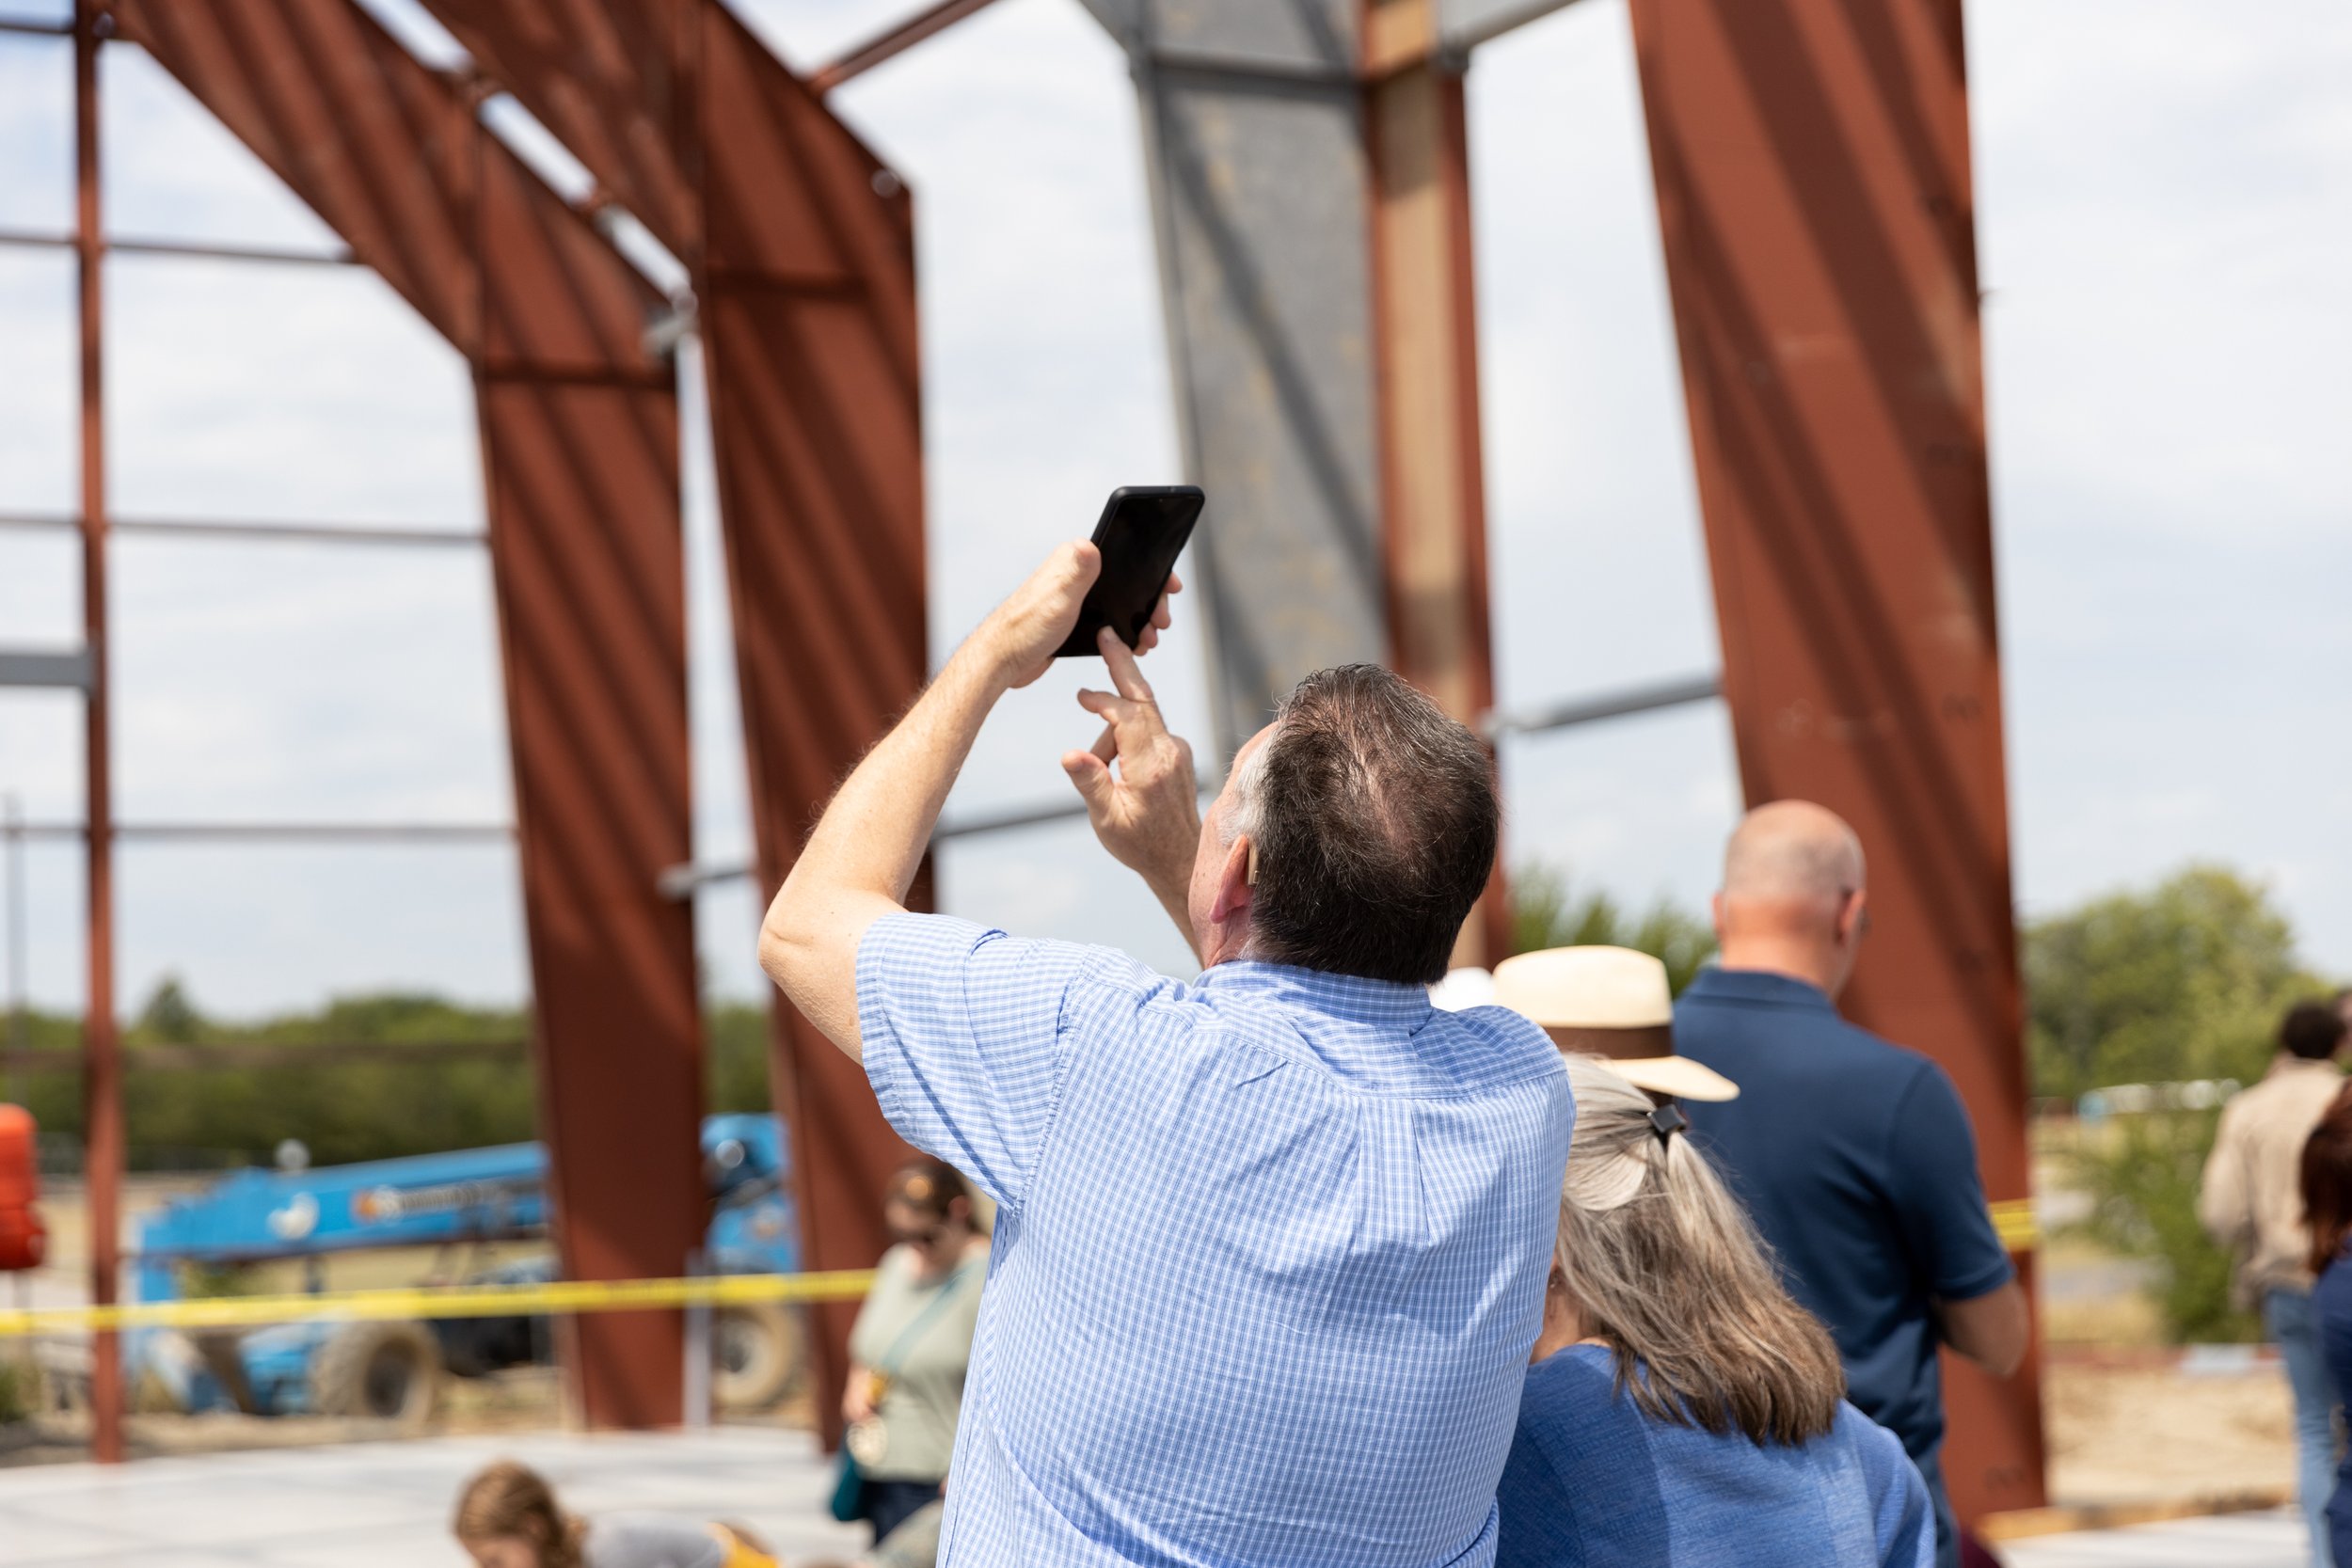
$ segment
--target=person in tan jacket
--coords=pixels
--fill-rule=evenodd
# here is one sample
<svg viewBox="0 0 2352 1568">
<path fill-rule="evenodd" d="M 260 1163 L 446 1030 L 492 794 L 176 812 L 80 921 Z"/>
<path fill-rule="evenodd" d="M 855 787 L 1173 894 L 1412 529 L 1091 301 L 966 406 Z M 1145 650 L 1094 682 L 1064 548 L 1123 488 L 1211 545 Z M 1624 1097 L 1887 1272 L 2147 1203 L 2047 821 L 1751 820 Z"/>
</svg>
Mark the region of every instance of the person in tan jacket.
<svg viewBox="0 0 2352 1568">
<path fill-rule="evenodd" d="M 2331 1411 L 2336 1400 L 2322 1361 L 2312 1306 L 2311 1243 L 2298 1186 L 2303 1146 L 2345 1083 L 2335 1060 L 2346 1038 L 2347 1023 L 2333 1006 L 2309 1002 L 2290 1009 L 2280 1029 L 2280 1051 L 2261 1082 L 2234 1096 L 2224 1109 L 2202 1177 L 2198 1213 L 2207 1231 L 2233 1256 L 2238 1291 L 2261 1310 L 2266 1333 L 2279 1344 L 2294 1397 L 2298 1451 L 2297 1493 L 2311 1530 L 2312 1561 L 2320 1568 L 2330 1568 L 2329 1536 L 2322 1511 L 2331 1491 L 2334 1466 Z"/>
</svg>

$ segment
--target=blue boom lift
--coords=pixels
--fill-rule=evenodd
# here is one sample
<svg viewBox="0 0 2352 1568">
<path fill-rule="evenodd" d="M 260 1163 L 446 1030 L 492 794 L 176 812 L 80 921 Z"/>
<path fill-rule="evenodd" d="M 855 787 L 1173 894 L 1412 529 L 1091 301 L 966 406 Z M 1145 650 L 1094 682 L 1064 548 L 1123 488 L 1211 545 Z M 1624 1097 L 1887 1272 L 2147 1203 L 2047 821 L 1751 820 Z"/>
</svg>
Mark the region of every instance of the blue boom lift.
<svg viewBox="0 0 2352 1568">
<path fill-rule="evenodd" d="M 141 1220 L 135 1258 L 138 1300 L 182 1300 L 191 1266 L 215 1270 L 293 1258 L 311 1261 L 310 1289 L 322 1288 L 316 1260 L 334 1253 L 397 1247 L 455 1246 L 541 1238 L 548 1229 L 545 1148 L 530 1143 L 311 1170 L 240 1171 L 199 1194 L 171 1199 Z M 138 1330 L 126 1346 L 135 1383 L 150 1402 L 186 1412 L 234 1408 L 254 1415 L 324 1414 L 421 1422 L 437 1408 L 446 1376 L 472 1377 L 550 1358 L 546 1318 L 515 1317 L 411 1322 L 301 1323 L 234 1334 Z M 800 1263 L 782 1127 L 771 1115 L 731 1115 L 707 1117 L 701 1135 L 713 1211 L 703 1251 L 712 1273 L 794 1272 Z M 783 1398 L 802 1367 L 800 1320 L 780 1303 L 722 1307 L 713 1312 L 713 1399 L 723 1409 L 760 1409 Z M 521 1282 L 552 1278 L 553 1259 L 532 1259 L 470 1276 L 469 1282 Z"/>
</svg>

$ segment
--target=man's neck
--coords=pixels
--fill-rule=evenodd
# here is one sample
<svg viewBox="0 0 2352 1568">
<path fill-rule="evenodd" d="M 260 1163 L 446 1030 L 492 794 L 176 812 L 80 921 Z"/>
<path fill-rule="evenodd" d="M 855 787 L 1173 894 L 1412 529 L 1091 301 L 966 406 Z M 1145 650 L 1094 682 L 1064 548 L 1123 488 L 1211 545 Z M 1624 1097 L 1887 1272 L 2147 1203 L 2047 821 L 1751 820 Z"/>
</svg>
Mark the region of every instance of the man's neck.
<svg viewBox="0 0 2352 1568">
<path fill-rule="evenodd" d="M 1800 981 L 1834 996 L 1835 962 L 1815 944 L 1761 938 L 1749 938 L 1724 942 L 1718 959 L 1719 967 L 1727 971 L 1766 972 Z"/>
</svg>

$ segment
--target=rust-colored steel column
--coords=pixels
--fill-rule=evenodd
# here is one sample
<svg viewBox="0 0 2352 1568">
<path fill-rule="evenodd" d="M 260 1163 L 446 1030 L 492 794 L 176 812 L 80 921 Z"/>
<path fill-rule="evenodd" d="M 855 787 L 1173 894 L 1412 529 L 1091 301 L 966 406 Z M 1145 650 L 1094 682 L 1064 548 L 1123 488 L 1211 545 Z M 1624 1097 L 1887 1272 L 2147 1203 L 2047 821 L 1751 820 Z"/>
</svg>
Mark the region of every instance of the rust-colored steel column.
<svg viewBox="0 0 2352 1568">
<path fill-rule="evenodd" d="M 1959 0 L 1633 0 L 1632 16 L 1740 764 L 1749 800 L 1806 797 L 1842 813 L 1859 831 L 1870 859 L 1874 932 L 1846 1001 L 1851 1015 L 1892 1038 L 1930 1053 L 1951 1072 L 1972 1114 L 1992 1201 L 2028 1197 L 2020 993 L 2012 918 L 1962 17 Z M 1998 1385 L 1947 1357 L 1947 1481 L 1962 1518 L 2042 1503 L 2044 1461 L 2036 1364 Z"/>
<path fill-rule="evenodd" d="M 349 0 L 121 0 L 121 24 L 469 360 L 474 374 L 498 599 L 532 977 L 540 1104 L 565 1274 L 585 1280 L 679 1275 L 707 1213 L 699 1146 L 703 1052 L 689 909 L 659 895 L 658 874 L 690 855 L 690 806 L 676 412 L 673 370 L 644 347 L 644 326 L 660 298 L 608 245 L 479 125 L 475 91 L 424 69 Z M 675 1310 L 565 1319 L 565 1356 L 580 1411 L 592 1425 L 670 1425 L 681 1417 L 682 1323 Z"/>
<path fill-rule="evenodd" d="M 1462 721 L 1475 727 L 1494 705 L 1477 371 L 1475 306 L 1464 83 L 1459 66 L 1439 55 L 1437 0 L 1365 0 L 1361 30 L 1371 206 L 1372 280 L 1383 499 L 1384 574 L 1391 664 Z M 1507 899 L 1501 867 L 1456 945 L 1455 964 L 1489 966 L 1511 952 Z"/>
<path fill-rule="evenodd" d="M 87 997 L 84 1028 L 85 1178 L 92 1305 L 108 1306 L 118 1298 L 119 1193 L 126 1147 L 115 994 L 113 864 L 103 323 L 103 242 L 101 198 L 97 54 L 112 22 L 97 0 L 77 0 L 73 27 L 77 198 L 76 243 L 79 329 L 80 493 L 85 645 L 90 657 L 90 684 L 86 694 Z M 92 1337 L 92 1457 L 103 1465 L 124 1459 L 124 1405 L 119 1335 L 102 1330 Z"/>
<path fill-rule="evenodd" d="M 506 85 L 693 273 L 705 346 L 762 888 L 771 895 L 790 866 L 808 824 L 841 775 L 918 691 L 926 673 L 919 387 L 911 198 L 904 185 L 716 0 L 426 0 L 488 74 Z M 907 1151 L 882 1120 L 861 1069 L 778 999 L 772 1060 L 777 1103 L 791 1126 L 805 1261 L 810 1268 L 868 1267 L 887 1243 L 878 1205 L 889 1170 Z M 813 1307 L 818 1419 L 834 1440 L 852 1305 Z"/>
</svg>

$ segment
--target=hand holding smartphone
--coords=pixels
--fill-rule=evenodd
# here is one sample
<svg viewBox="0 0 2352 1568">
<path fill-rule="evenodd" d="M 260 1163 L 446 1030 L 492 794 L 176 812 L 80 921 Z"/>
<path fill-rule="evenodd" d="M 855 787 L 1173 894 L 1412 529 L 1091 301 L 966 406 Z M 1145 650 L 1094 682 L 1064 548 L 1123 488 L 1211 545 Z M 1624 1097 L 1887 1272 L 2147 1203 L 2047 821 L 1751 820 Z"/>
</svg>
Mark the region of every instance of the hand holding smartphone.
<svg viewBox="0 0 2352 1568">
<path fill-rule="evenodd" d="M 1054 657 L 1097 656 L 1097 633 L 1107 625 L 1131 650 L 1136 647 L 1204 505 L 1203 491 L 1193 485 L 1120 487 L 1111 494 L 1091 538 L 1104 558 L 1101 572 L 1083 602 L 1074 628 Z"/>
</svg>

